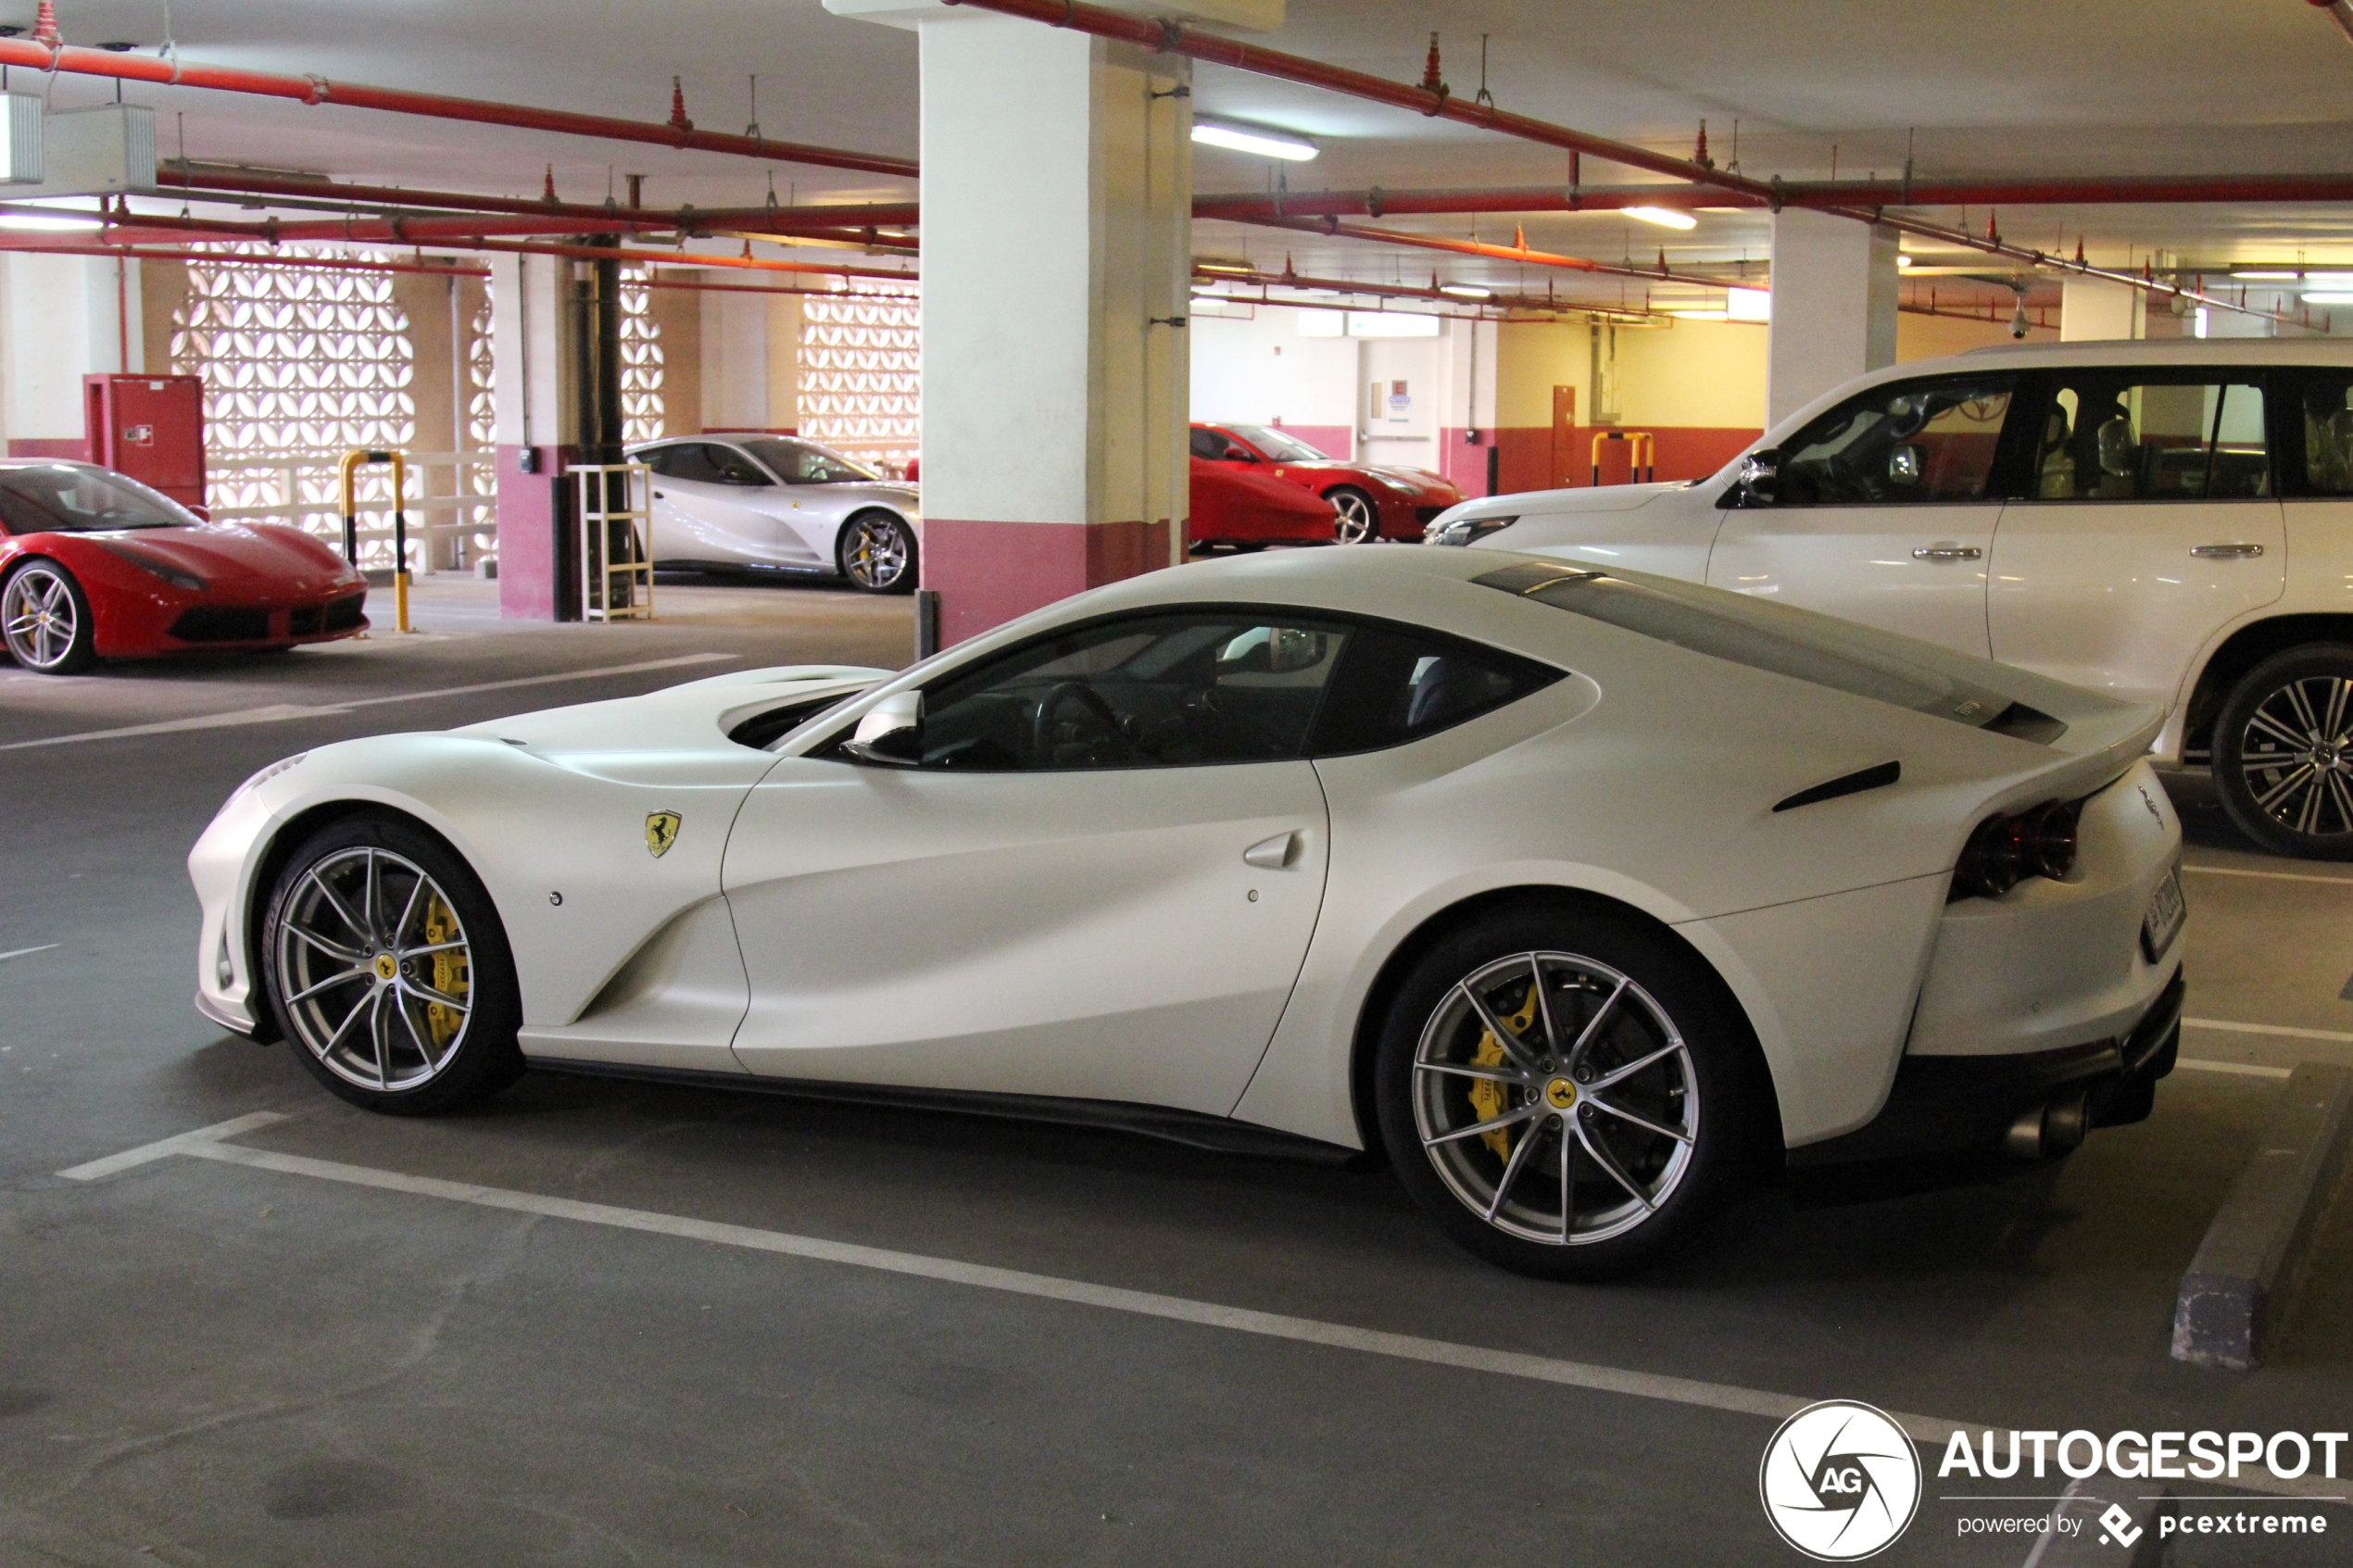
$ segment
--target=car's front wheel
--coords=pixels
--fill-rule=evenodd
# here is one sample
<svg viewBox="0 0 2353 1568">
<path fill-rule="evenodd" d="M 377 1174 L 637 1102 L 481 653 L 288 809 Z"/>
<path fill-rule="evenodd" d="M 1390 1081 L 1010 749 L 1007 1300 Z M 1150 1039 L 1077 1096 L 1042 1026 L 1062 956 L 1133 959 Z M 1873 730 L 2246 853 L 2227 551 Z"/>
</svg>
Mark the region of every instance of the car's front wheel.
<svg viewBox="0 0 2353 1568">
<path fill-rule="evenodd" d="M 862 591 L 877 594 L 912 593 L 917 582 L 917 546 L 911 529 L 901 519 L 886 512 L 871 511 L 856 514 L 844 524 L 838 543 L 839 565 L 842 575 Z"/>
<path fill-rule="evenodd" d="M 276 880 L 265 918 L 261 945 L 266 989 L 283 1036 L 327 1087 L 356 1105 L 392 1113 L 435 1114 L 493 1094 L 519 1077 L 523 1066 L 516 1038 L 520 1010 L 511 959 L 495 907 L 469 868 L 439 842 L 406 822 L 360 817 L 331 824 L 300 845 Z"/>
<path fill-rule="evenodd" d="M 47 558 L 36 558 L 17 569 L 0 588 L 0 637 L 19 665 L 30 671 L 45 674 L 70 674 L 87 669 L 94 660 L 94 628 L 88 600 L 73 575 L 64 567 Z"/>
<path fill-rule="evenodd" d="M 1325 497 L 1336 508 L 1335 537 L 1337 542 L 1345 545 L 1364 543 L 1379 537 L 1378 511 L 1371 497 L 1364 491 L 1350 487 L 1339 487 L 1326 494 Z"/>
<path fill-rule="evenodd" d="M 2285 650 L 2256 666 L 2233 688 L 2215 721 L 2213 766 L 2218 795 L 2234 827 L 2266 848 L 2282 855 L 2325 859 L 2353 859 L 2353 646 L 2315 645 Z"/>
<path fill-rule="evenodd" d="M 1572 909 L 1491 913 L 1443 939 L 1417 963 L 1396 995 L 1375 1060 L 1377 1109 L 1384 1144 L 1409 1193 L 1451 1237 L 1492 1263 L 1541 1278 L 1585 1280 L 1613 1278 L 1650 1265 L 1685 1243 L 1738 1186 L 1768 1098 L 1747 1030 L 1696 960 L 1667 938 L 1624 922 Z"/>
</svg>

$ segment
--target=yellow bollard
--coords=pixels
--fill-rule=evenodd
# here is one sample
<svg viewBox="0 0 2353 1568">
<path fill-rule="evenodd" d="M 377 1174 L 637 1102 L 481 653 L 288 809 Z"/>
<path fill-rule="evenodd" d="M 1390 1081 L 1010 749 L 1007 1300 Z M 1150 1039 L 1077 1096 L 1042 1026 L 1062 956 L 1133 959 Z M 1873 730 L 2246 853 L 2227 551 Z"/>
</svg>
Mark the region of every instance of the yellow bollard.
<svg viewBox="0 0 2353 1568">
<path fill-rule="evenodd" d="M 364 464 L 390 463 L 393 477 L 396 564 L 394 578 L 396 629 L 403 633 L 413 631 L 409 620 L 409 586 L 405 521 L 405 463 L 403 452 L 352 449 L 340 459 L 340 491 L 346 560 L 357 567 L 357 527 L 355 488 L 356 469 Z"/>
</svg>

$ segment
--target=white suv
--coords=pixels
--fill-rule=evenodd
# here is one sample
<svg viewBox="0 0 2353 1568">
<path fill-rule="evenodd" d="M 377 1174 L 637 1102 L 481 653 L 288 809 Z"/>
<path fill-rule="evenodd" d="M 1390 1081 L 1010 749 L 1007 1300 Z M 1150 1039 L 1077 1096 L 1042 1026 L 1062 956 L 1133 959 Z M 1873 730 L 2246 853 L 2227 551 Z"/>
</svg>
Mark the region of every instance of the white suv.
<svg viewBox="0 0 2353 1568">
<path fill-rule="evenodd" d="M 2159 763 L 2211 767 L 2229 816 L 2250 837 L 2282 854 L 2353 859 L 2353 344 L 2185 340 L 2004 347 L 1881 370 L 1845 384 L 1770 430 L 1750 453 L 1705 481 L 1529 493 L 1468 502 L 1432 521 L 1427 539 L 1560 557 L 1692 580 L 1843 616 L 2125 697 L 2170 704 L 2171 719 L 2155 749 Z"/>
</svg>

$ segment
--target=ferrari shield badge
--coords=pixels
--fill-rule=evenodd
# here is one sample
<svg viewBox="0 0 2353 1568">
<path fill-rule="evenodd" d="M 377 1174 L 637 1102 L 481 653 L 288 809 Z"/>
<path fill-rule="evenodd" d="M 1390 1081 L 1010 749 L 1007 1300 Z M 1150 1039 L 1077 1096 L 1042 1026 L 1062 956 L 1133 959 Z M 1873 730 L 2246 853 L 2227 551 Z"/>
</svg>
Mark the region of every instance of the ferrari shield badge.
<svg viewBox="0 0 2353 1568">
<path fill-rule="evenodd" d="M 648 814 L 645 824 L 646 844 L 652 856 L 658 859 L 663 856 L 675 843 L 682 822 L 680 813 L 669 810 L 661 810 Z"/>
</svg>

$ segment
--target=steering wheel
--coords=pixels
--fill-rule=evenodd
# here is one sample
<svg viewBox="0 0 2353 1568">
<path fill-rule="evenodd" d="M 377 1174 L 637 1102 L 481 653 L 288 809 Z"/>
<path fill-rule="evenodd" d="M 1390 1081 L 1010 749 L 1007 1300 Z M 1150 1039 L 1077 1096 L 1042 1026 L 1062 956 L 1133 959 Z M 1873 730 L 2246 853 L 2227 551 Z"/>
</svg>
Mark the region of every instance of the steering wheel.
<svg viewBox="0 0 2353 1568">
<path fill-rule="evenodd" d="M 1051 765 L 1059 760 L 1057 754 L 1066 746 L 1085 746 L 1088 761 L 1099 762 L 1104 759 L 1100 753 L 1103 742 L 1114 743 L 1123 753 L 1131 746 L 1122 720 L 1101 695 L 1088 684 L 1073 680 L 1056 684 L 1039 698 L 1032 721 L 1031 750 L 1034 759 Z M 1082 734 L 1066 742 L 1058 741 L 1056 734 L 1063 709 L 1075 705 L 1088 711 L 1096 721 L 1101 733 L 1093 737 Z"/>
</svg>

